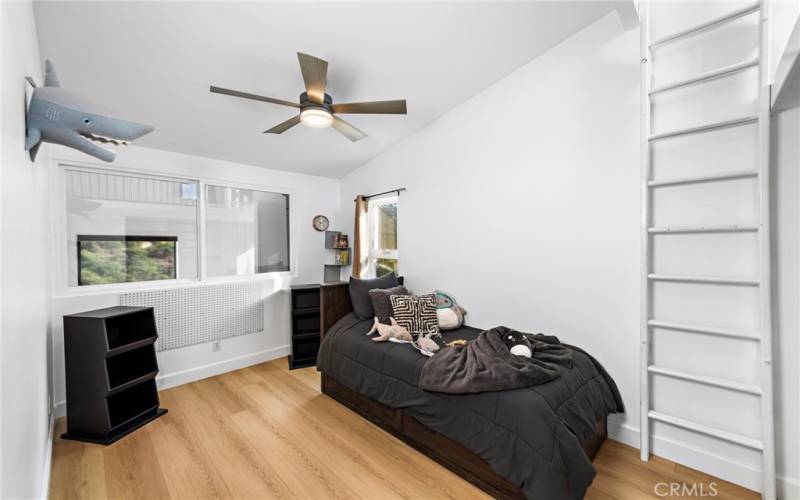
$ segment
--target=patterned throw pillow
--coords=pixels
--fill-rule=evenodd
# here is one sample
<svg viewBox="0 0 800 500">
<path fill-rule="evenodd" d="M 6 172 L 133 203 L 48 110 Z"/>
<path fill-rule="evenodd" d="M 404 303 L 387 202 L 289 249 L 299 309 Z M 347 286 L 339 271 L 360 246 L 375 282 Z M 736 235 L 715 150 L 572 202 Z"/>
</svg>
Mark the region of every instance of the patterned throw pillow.
<svg viewBox="0 0 800 500">
<path fill-rule="evenodd" d="M 426 294 L 428 295 L 414 296 L 394 295 L 390 296 L 393 312 L 393 316 L 399 325 L 405 327 L 411 334 L 439 334 L 439 330 L 438 319 L 436 309 L 436 298 L 434 294 Z"/>
</svg>

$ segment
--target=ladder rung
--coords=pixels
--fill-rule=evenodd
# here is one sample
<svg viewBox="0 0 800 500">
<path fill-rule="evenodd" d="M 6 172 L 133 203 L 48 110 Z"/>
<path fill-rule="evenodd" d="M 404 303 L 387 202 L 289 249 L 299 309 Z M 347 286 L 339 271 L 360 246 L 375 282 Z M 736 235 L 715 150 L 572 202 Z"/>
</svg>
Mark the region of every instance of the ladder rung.
<svg viewBox="0 0 800 500">
<path fill-rule="evenodd" d="M 692 374 L 680 371 L 649 365 L 648 372 L 682 380 L 690 381 L 702 384 L 731 390 L 756 395 L 761 395 L 761 391 L 760 387 L 728 380 L 705 376 Z"/>
<path fill-rule="evenodd" d="M 681 282 L 687 283 L 710 284 L 734 285 L 743 286 L 758 286 L 759 284 L 758 280 L 735 278 L 713 277 L 670 275 L 650 274 L 649 273 L 648 278 L 653 281 L 658 281 Z"/>
<path fill-rule="evenodd" d="M 721 129 L 754 123 L 758 121 L 758 117 L 756 116 L 742 118 L 695 127 L 658 134 L 651 135 L 648 141 L 653 141 L 668 138 L 698 133 L 708 132 Z"/>
<path fill-rule="evenodd" d="M 755 12 L 759 10 L 759 3 L 757 2 L 746 7 L 724 15 L 693 27 L 683 30 L 662 38 L 650 44 L 651 48 L 682 38 L 718 27 L 726 23 Z"/>
<path fill-rule="evenodd" d="M 670 415 L 652 410 L 648 412 L 648 417 L 652 419 L 720 439 L 747 447 L 756 450 L 763 451 L 763 443 L 759 440 L 715 428 L 711 427 Z"/>
<path fill-rule="evenodd" d="M 758 58 L 754 60 L 727 66 L 713 70 L 691 78 L 654 88 L 649 91 L 651 96 L 658 93 L 683 87 L 697 84 L 736 74 L 747 69 L 758 65 Z"/>
<path fill-rule="evenodd" d="M 742 340 L 760 341 L 760 336 L 756 334 L 749 332 L 709 327 L 678 323 L 655 320 L 648 320 L 648 326 L 658 328 L 711 335 L 732 338 Z"/>
<path fill-rule="evenodd" d="M 703 176 L 679 178 L 655 181 L 649 181 L 647 186 L 654 187 L 675 186 L 680 185 L 732 180 L 745 178 L 756 177 L 758 176 L 758 170 L 746 170 Z"/>
<path fill-rule="evenodd" d="M 647 229 L 650 234 L 681 234 L 704 233 L 726 233 L 749 232 L 756 232 L 759 230 L 759 226 L 753 225 L 732 225 L 728 226 L 713 226 L 681 227 L 652 227 Z"/>
</svg>

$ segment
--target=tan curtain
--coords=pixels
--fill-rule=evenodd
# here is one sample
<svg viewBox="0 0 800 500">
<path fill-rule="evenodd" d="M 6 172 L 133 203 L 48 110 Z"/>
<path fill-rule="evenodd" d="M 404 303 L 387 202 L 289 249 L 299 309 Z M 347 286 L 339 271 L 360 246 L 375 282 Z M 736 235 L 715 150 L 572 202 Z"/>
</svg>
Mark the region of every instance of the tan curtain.
<svg viewBox="0 0 800 500">
<path fill-rule="evenodd" d="M 358 195 L 355 200 L 355 209 L 354 228 L 353 243 L 352 276 L 357 278 L 361 277 L 362 270 L 366 265 L 366 261 L 368 253 L 367 218 L 368 201 L 363 195 Z"/>
</svg>

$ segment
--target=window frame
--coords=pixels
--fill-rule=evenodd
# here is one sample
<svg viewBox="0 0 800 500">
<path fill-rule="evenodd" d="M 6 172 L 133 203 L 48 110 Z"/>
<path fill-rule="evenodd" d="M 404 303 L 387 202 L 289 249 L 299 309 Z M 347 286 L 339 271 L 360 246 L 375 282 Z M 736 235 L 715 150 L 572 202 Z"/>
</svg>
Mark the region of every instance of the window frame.
<svg viewBox="0 0 800 500">
<path fill-rule="evenodd" d="M 204 176 L 188 176 L 151 169 L 140 169 L 115 165 L 103 165 L 53 157 L 51 163 L 53 173 L 50 177 L 52 234 L 51 252 L 54 263 L 53 283 L 54 297 L 130 292 L 140 290 L 169 288 L 238 282 L 248 282 L 299 277 L 296 250 L 296 190 L 292 188 Z M 103 174 L 123 175 L 185 183 L 197 183 L 197 214 L 196 223 L 198 242 L 197 248 L 198 268 L 196 277 L 164 280 L 91 285 L 70 285 L 68 274 L 70 254 L 67 249 L 66 175 L 69 170 Z M 262 191 L 287 195 L 289 200 L 288 244 L 289 248 L 289 271 L 275 271 L 250 275 L 208 276 L 206 272 L 205 249 L 206 242 L 205 219 L 206 185 Z"/>
<path fill-rule="evenodd" d="M 399 260 L 399 223 L 397 220 L 395 230 L 396 231 L 397 249 L 391 250 L 380 248 L 380 239 L 378 227 L 380 218 L 375 215 L 379 213 L 377 207 L 381 205 L 386 205 L 393 204 L 397 205 L 399 215 L 399 195 L 396 193 L 369 200 L 367 210 L 368 239 L 369 249 L 367 255 L 367 273 L 370 277 L 377 278 L 377 261 L 380 259 L 388 259 Z"/>
</svg>

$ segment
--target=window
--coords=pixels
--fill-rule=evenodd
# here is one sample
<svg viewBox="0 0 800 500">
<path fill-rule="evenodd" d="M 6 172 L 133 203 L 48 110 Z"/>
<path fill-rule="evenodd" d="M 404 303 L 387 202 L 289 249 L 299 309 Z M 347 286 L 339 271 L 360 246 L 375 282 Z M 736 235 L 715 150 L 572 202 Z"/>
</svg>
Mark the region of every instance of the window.
<svg viewBox="0 0 800 500">
<path fill-rule="evenodd" d="M 68 287 L 153 281 L 197 279 L 289 271 L 289 194 L 204 184 L 197 180 L 166 178 L 66 166 L 64 170 L 66 250 L 66 282 Z"/>
<path fill-rule="evenodd" d="M 392 272 L 399 275 L 399 268 L 397 236 L 397 218 L 398 196 L 392 196 L 369 200 L 368 217 L 370 250 L 369 248 L 367 272 L 369 276 L 381 277 Z"/>
<path fill-rule="evenodd" d="M 214 276 L 249 275 L 268 272 L 289 271 L 289 196 L 284 194 L 245 189 L 208 185 L 206 191 L 206 245 L 207 275 Z"/>
<path fill-rule="evenodd" d="M 89 285 L 160 280 L 177 278 L 177 236 L 127 236 L 105 235 L 78 235 L 78 285 Z"/>
<path fill-rule="evenodd" d="M 65 179 L 68 271 L 67 281 L 69 286 L 77 286 L 172 279 L 192 279 L 198 277 L 198 244 L 197 223 L 198 217 L 197 182 L 189 180 L 173 180 L 116 173 L 67 169 Z"/>
</svg>

